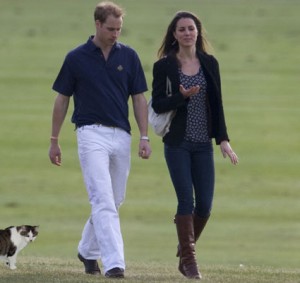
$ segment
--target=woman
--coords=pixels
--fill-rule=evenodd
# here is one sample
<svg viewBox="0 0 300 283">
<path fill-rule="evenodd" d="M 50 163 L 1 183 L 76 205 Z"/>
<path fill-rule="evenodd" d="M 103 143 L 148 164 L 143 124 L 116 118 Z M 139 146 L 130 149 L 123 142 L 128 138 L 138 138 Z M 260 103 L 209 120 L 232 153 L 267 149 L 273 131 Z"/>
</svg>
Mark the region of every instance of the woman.
<svg viewBox="0 0 300 283">
<path fill-rule="evenodd" d="M 154 64 L 153 71 L 152 107 L 156 113 L 162 113 L 172 110 L 176 110 L 176 114 L 172 120 L 168 133 L 163 137 L 165 157 L 169 171 L 176 193 L 178 201 L 177 212 L 175 216 L 175 220 L 179 242 L 177 256 L 179 256 L 179 271 L 188 278 L 200 279 L 201 275 L 198 269 L 195 252 L 195 245 L 209 218 L 211 211 L 214 189 L 214 167 L 212 137 L 220 147 L 224 157 L 228 156 L 234 165 L 238 164 L 238 158 L 230 146 L 224 116 L 221 93 L 221 85 L 218 62 L 213 56 L 207 53 L 207 43 L 203 35 L 201 21 L 191 12 L 178 12 L 169 25 L 161 47 L 158 52 L 159 60 Z M 167 78 L 171 81 L 172 91 L 172 96 L 166 97 L 166 82 Z"/>
</svg>

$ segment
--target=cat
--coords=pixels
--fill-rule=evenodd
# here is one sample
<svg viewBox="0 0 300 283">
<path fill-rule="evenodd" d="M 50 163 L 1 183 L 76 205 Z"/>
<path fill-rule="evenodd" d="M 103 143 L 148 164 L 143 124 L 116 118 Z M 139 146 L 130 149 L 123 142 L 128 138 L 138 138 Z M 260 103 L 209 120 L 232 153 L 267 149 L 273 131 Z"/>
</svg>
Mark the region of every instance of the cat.
<svg viewBox="0 0 300 283">
<path fill-rule="evenodd" d="M 39 226 L 21 225 L 23 226 L 10 226 L 3 230 L 0 230 L 0 259 L 4 260 L 7 266 L 12 270 L 16 269 L 16 258 L 18 253 L 29 243 L 33 242 L 36 238 L 38 234 Z"/>
</svg>

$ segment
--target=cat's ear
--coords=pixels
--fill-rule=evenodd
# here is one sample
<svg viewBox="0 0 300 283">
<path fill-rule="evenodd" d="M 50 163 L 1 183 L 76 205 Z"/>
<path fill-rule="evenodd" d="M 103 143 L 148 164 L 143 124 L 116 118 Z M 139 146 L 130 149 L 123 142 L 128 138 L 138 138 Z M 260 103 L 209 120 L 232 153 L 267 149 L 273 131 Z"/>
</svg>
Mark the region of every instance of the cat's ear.
<svg viewBox="0 0 300 283">
<path fill-rule="evenodd" d="M 35 225 L 37 226 L 33 226 L 35 231 L 38 232 L 39 232 L 39 225 Z"/>
<path fill-rule="evenodd" d="M 18 232 L 26 232 L 26 225 L 21 225 L 23 226 L 17 226 L 16 228 Z"/>
</svg>

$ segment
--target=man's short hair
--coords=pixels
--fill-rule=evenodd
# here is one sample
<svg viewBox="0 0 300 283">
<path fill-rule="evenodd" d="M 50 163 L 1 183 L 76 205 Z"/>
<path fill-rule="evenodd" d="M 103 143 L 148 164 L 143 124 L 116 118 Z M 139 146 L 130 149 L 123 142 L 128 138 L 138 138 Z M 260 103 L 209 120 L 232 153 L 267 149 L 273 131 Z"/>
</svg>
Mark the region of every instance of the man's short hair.
<svg viewBox="0 0 300 283">
<path fill-rule="evenodd" d="M 104 23 L 109 15 L 112 15 L 117 18 L 122 17 L 125 15 L 124 10 L 119 6 L 112 2 L 106 1 L 105 2 L 101 2 L 98 4 L 97 5 L 94 12 L 94 19 L 95 21 L 98 20 L 102 23 Z"/>
</svg>

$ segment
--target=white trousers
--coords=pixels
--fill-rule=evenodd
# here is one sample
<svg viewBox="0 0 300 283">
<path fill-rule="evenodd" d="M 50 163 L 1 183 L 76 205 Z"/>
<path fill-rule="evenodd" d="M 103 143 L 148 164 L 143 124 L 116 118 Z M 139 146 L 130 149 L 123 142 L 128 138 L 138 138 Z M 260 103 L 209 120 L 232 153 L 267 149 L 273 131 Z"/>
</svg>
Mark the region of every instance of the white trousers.
<svg viewBox="0 0 300 283">
<path fill-rule="evenodd" d="M 82 237 L 79 243 L 78 251 L 85 259 L 101 259 L 104 270 L 106 272 L 111 269 L 117 267 L 125 269 L 124 249 L 118 210 L 125 198 L 126 186 L 130 168 L 130 161 L 131 135 L 121 129 L 103 126 L 101 125 L 80 126 L 77 130 L 78 154 L 91 208 L 91 215 L 86 223 L 82 233 Z"/>
</svg>

